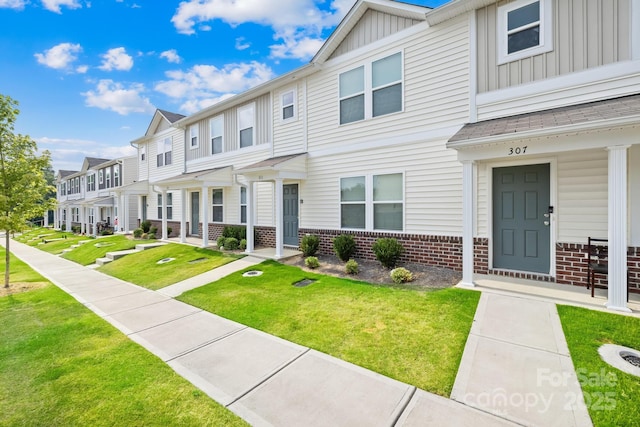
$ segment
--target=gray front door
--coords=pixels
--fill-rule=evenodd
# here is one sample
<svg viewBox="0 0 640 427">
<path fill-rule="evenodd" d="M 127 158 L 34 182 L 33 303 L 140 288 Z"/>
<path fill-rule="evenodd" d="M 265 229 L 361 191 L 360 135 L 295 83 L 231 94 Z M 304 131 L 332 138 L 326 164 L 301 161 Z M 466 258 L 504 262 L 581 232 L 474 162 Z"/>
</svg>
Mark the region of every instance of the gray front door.
<svg viewBox="0 0 640 427">
<path fill-rule="evenodd" d="M 298 184 L 283 185 L 283 217 L 284 229 L 283 242 L 285 245 L 298 246 Z"/>
<path fill-rule="evenodd" d="M 550 164 L 537 164 L 524 166 L 497 168 L 493 169 L 493 268 L 543 273 L 548 274 L 550 270 L 550 220 L 549 216 L 550 194 Z"/>
<path fill-rule="evenodd" d="M 199 229 L 198 231 L 199 223 L 199 215 L 200 211 L 199 204 L 199 192 L 191 192 L 191 222 L 190 226 L 191 230 L 190 235 L 199 235 Z"/>
</svg>

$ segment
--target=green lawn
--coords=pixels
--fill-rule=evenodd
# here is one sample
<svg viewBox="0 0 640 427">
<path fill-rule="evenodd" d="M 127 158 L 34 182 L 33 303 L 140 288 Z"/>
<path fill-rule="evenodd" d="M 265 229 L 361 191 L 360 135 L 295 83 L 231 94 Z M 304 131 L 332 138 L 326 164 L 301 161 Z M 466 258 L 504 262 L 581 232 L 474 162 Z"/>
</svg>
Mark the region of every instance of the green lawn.
<svg viewBox="0 0 640 427">
<path fill-rule="evenodd" d="M 154 290 L 159 289 L 213 269 L 242 257 L 237 255 L 227 254 L 217 251 L 185 245 L 171 243 L 166 245 L 127 256 L 99 268 L 98 270 L 102 272 L 132 283 Z M 166 258 L 176 258 L 172 261 L 161 265 L 156 262 Z"/>
<path fill-rule="evenodd" d="M 263 276 L 245 278 L 239 272 L 208 285 L 183 294 L 178 299 L 211 312 L 294 342 L 307 346 L 437 394 L 448 396 L 451 391 L 479 298 L 480 293 L 456 289 L 449 289 L 425 292 L 374 286 L 366 283 L 309 273 L 298 268 L 267 261 L 251 269 L 263 270 Z M 291 285 L 305 278 L 318 279 L 315 283 L 301 289 Z"/>
<path fill-rule="evenodd" d="M 80 241 L 90 239 L 86 236 L 76 235 L 72 233 L 68 232 L 55 231 L 50 229 L 36 228 L 15 237 L 15 240 L 37 248 L 52 254 L 61 254 L 63 250 L 69 248 Z"/>
<path fill-rule="evenodd" d="M 612 367 L 603 361 L 597 351 L 600 346 L 609 343 L 640 349 L 640 319 L 632 317 L 568 306 L 559 305 L 558 310 L 573 362 L 579 378 L 591 418 L 595 426 L 640 426 L 640 378 L 627 374 Z"/>
<path fill-rule="evenodd" d="M 26 264 L 17 258 L 12 254 L 10 254 L 10 283 L 21 283 L 25 282 L 30 283 L 43 283 L 48 281 L 32 269 Z M 5 254 L 6 254 L 4 247 L 0 247 L 0 267 L 2 286 L 4 283 L 4 273 L 6 270 Z M 0 323 L 0 328 L 2 327 Z"/>
<path fill-rule="evenodd" d="M 82 265 L 89 265 L 95 263 L 96 259 L 104 257 L 108 251 L 110 252 L 134 249 L 137 244 L 142 244 L 154 242 L 156 240 L 134 240 L 122 235 L 115 235 L 113 236 L 103 237 L 95 239 L 91 239 L 91 241 L 83 244 L 79 247 L 74 249 L 70 252 L 64 254 L 63 258 L 73 261 Z"/>
<path fill-rule="evenodd" d="M 162 361 L 131 341 L 124 335 L 69 296 L 51 284 L 42 289 L 0 298 L 0 426 L 194 426 L 245 425 L 243 421 L 211 399 L 178 375 Z"/>
</svg>

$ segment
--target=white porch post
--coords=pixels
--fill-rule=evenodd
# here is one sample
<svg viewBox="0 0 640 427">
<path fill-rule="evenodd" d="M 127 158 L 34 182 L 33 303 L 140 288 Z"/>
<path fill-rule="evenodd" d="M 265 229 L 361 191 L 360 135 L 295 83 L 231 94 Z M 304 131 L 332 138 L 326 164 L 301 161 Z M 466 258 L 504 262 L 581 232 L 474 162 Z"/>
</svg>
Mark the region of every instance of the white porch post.
<svg viewBox="0 0 640 427">
<path fill-rule="evenodd" d="M 53 228 L 57 228 L 58 227 L 59 209 L 57 206 L 53 211 L 54 215 L 53 222 Z"/>
<path fill-rule="evenodd" d="M 283 217 L 283 179 L 275 179 L 275 203 L 276 239 L 275 258 L 278 259 L 283 257 L 283 230 L 284 226 Z"/>
<path fill-rule="evenodd" d="M 86 224 L 85 207 L 82 205 L 80 205 L 79 210 L 80 231 L 80 235 L 86 232 Z"/>
<path fill-rule="evenodd" d="M 49 210 L 45 210 L 43 216 L 43 225 L 45 228 L 49 226 Z"/>
<path fill-rule="evenodd" d="M 66 208 L 66 222 L 65 227 L 66 225 L 66 231 L 69 232 L 71 231 L 71 219 L 72 213 L 71 215 L 72 210 L 72 206 L 70 205 L 69 204 Z"/>
<path fill-rule="evenodd" d="M 473 161 L 462 161 L 463 167 L 463 224 L 463 274 L 461 286 L 475 287 L 473 280 L 474 268 L 474 220 L 475 215 L 473 202 L 474 198 L 474 165 Z"/>
<path fill-rule="evenodd" d="M 167 193 L 166 189 L 163 189 L 161 195 L 162 193 L 162 201 L 163 205 L 162 210 L 162 235 L 161 239 L 163 240 L 167 240 L 167 210 L 168 212 L 167 205 Z"/>
<path fill-rule="evenodd" d="M 209 196 L 208 198 L 209 187 L 203 186 L 201 191 L 202 203 L 202 247 L 204 248 L 208 247 L 209 243 L 209 232 L 208 228 L 209 224 Z"/>
<path fill-rule="evenodd" d="M 127 233 L 131 230 L 130 223 L 130 214 L 129 216 L 130 208 L 130 196 L 125 193 L 123 195 L 124 204 L 123 202 L 123 230 L 126 234 Z"/>
<path fill-rule="evenodd" d="M 250 253 L 254 252 L 254 219 L 253 210 L 254 206 L 253 197 L 253 183 L 251 180 L 246 187 L 246 236 L 247 244 L 245 252 Z"/>
<path fill-rule="evenodd" d="M 608 275 L 608 300 L 605 306 L 612 310 L 631 312 L 626 303 L 627 299 L 627 151 L 629 146 L 608 147 L 608 234 L 609 246 Z"/>
<path fill-rule="evenodd" d="M 181 209 L 180 232 L 180 242 L 185 244 L 186 240 L 186 211 L 187 197 L 187 193 L 186 189 L 181 189 L 180 195 L 181 199 Z"/>
<path fill-rule="evenodd" d="M 98 218 L 100 210 L 100 207 L 96 206 L 93 206 L 93 228 L 92 233 L 94 237 L 97 237 L 97 226 Z"/>
</svg>

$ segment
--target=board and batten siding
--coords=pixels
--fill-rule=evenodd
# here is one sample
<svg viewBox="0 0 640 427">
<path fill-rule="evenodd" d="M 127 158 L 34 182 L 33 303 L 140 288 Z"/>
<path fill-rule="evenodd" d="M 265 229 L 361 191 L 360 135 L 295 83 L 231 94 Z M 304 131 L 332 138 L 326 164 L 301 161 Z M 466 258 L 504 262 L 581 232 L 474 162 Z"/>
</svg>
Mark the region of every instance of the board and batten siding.
<svg viewBox="0 0 640 427">
<path fill-rule="evenodd" d="M 364 46 L 417 24 L 421 22 L 413 19 L 397 16 L 374 10 L 368 9 L 364 14 L 356 25 L 331 55 L 330 59 L 343 55 Z"/>
<path fill-rule="evenodd" d="M 223 150 L 225 153 L 239 150 L 237 112 L 237 108 L 245 106 L 251 103 L 255 103 L 254 145 L 271 144 L 271 98 L 270 94 L 266 94 L 244 103 L 224 111 L 223 113 L 214 114 L 197 122 L 199 127 L 198 130 L 198 148 L 192 149 L 189 142 L 186 148 L 186 160 L 190 161 L 207 158 L 213 158 L 211 150 L 210 119 L 216 117 L 220 114 L 224 114 L 224 123 Z M 187 138 L 189 138 L 190 126 L 186 126 Z"/>
<path fill-rule="evenodd" d="M 498 7 L 512 2 L 503 1 L 477 10 L 477 60 L 478 76 L 477 87 L 478 93 L 482 93 L 511 87 L 531 82 L 538 81 L 618 62 L 629 60 L 631 53 L 631 36 L 630 21 L 631 11 L 630 0 L 557 0 L 550 2 L 553 6 L 552 15 L 553 51 L 498 65 L 497 38 Z"/>
<path fill-rule="evenodd" d="M 305 133 L 304 122 L 306 113 L 305 108 L 305 83 L 304 80 L 295 84 L 283 87 L 274 92 L 273 102 L 274 106 L 273 111 L 273 140 L 274 138 L 273 153 L 273 157 L 299 153 L 306 151 L 305 142 Z M 295 102 L 295 117 L 286 121 L 282 121 L 282 94 L 290 91 L 295 90 L 296 97 Z"/>
<path fill-rule="evenodd" d="M 468 71 L 469 63 L 468 16 L 461 16 L 448 22 L 448 26 L 429 27 L 422 23 L 407 31 L 413 32 L 398 41 L 391 42 L 376 50 L 372 50 L 344 61 L 328 61 L 322 71 L 308 78 L 308 152 L 345 145 L 399 137 L 404 134 L 412 134 L 461 124 L 469 121 L 469 92 Z M 339 125 L 339 74 L 353 69 L 361 65 L 403 51 L 404 67 L 404 111 L 343 125 Z M 422 29 L 416 32 L 418 26 Z"/>
<path fill-rule="evenodd" d="M 461 235 L 462 223 L 462 169 L 455 152 L 445 148 L 446 140 L 419 142 L 403 145 L 367 150 L 367 157 L 358 157 L 358 152 L 351 152 L 319 157 L 308 157 L 308 178 L 302 187 L 301 197 L 305 201 L 300 206 L 301 228 L 315 228 L 340 229 L 340 178 L 348 177 L 394 173 L 404 173 L 404 200 L 405 232 L 432 235 L 457 236 Z"/>
</svg>

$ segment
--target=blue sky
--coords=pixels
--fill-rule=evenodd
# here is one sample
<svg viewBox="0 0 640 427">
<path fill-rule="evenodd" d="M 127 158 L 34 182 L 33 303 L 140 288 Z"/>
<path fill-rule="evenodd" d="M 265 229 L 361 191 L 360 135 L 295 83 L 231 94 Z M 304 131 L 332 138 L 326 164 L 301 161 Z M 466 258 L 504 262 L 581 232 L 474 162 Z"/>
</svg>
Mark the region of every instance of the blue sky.
<svg viewBox="0 0 640 427">
<path fill-rule="evenodd" d="M 29 135 L 38 142 L 39 149 L 51 151 L 54 169 L 78 170 L 85 156 L 111 158 L 134 153 L 128 142 L 143 136 L 156 108 L 187 115 L 307 63 L 323 42 L 352 6 L 356 0 L 188 0 L 184 1 L 120 0 L 0 0 L 0 54 L 3 59 L 0 68 L 0 93 L 18 100 L 20 112 L 15 132 Z M 412 0 L 414 4 L 432 7 L 444 4 L 447 0 Z"/>
</svg>

